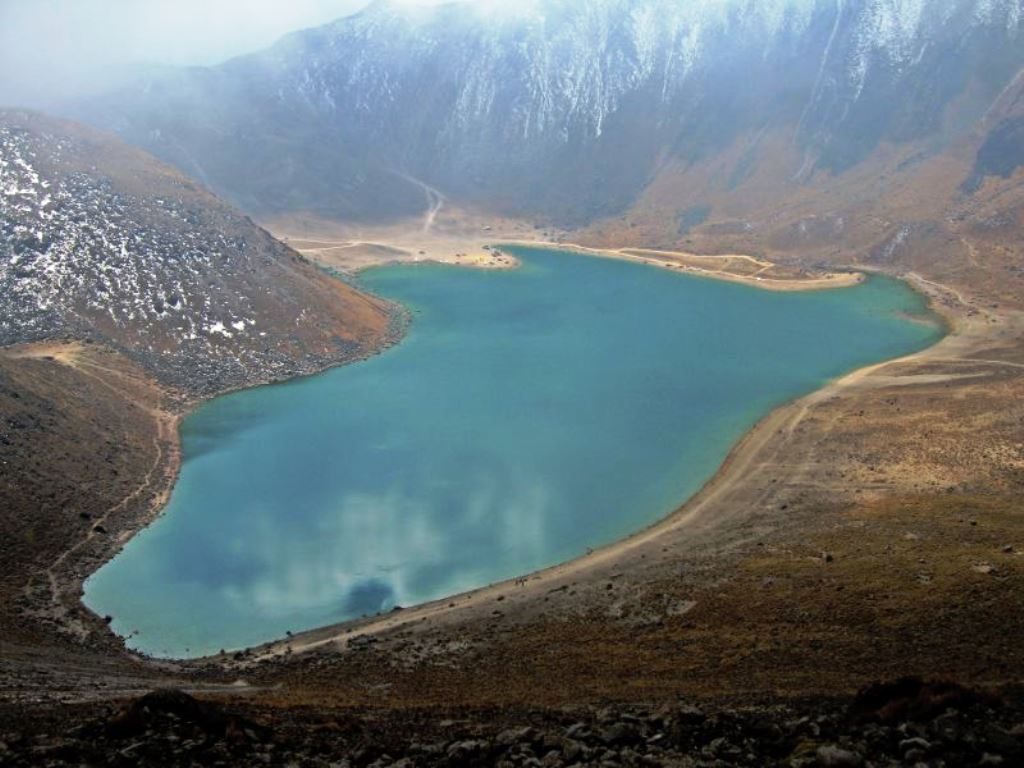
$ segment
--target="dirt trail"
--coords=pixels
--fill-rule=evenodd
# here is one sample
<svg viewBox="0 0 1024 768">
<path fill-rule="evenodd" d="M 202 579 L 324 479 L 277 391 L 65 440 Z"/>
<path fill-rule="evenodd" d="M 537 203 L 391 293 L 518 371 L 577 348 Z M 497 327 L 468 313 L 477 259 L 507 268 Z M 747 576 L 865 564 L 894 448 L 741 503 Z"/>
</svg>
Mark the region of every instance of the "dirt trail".
<svg viewBox="0 0 1024 768">
<path fill-rule="evenodd" d="M 426 198 L 427 209 L 423 216 L 422 233 L 429 234 L 433 227 L 438 215 L 446 203 L 446 197 L 437 189 L 406 173 L 395 171 L 396 175 L 422 190 Z"/>
<path fill-rule="evenodd" d="M 61 570 L 67 563 L 105 531 L 111 518 L 152 493 L 151 510 L 156 514 L 166 505 L 180 462 L 180 451 L 178 437 L 179 414 L 139 397 L 132 397 L 133 389 L 147 384 L 129 373 L 104 365 L 98 361 L 90 348 L 80 342 L 44 342 L 4 350 L 5 355 L 14 359 L 31 359 L 51 361 L 71 368 L 109 390 L 119 399 L 124 400 L 152 417 L 155 430 L 152 440 L 154 460 L 139 484 L 119 502 L 94 518 L 89 531 L 83 539 L 60 555 L 43 573 L 48 583 L 52 604 L 59 614 L 66 615 L 67 609 L 62 598 L 65 591 L 77 590 L 78 584 L 61 586 Z M 120 535 L 119 541 L 127 540 L 135 531 L 125 531 Z"/>
</svg>

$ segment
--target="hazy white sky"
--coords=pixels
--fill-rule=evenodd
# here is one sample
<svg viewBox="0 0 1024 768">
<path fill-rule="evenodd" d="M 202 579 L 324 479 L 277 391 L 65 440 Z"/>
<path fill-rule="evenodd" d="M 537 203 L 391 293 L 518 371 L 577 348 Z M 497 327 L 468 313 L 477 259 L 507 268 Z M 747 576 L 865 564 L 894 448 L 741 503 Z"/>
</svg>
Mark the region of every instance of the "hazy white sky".
<svg viewBox="0 0 1024 768">
<path fill-rule="evenodd" d="M 178 64 L 211 64 L 239 54 L 263 48 L 290 31 L 321 24 L 362 9 L 370 0 L 0 0 L 0 105 L 45 106 L 48 102 L 95 91 L 137 63 Z M 410 3 L 431 4 L 442 0 L 401 0 Z"/>
</svg>

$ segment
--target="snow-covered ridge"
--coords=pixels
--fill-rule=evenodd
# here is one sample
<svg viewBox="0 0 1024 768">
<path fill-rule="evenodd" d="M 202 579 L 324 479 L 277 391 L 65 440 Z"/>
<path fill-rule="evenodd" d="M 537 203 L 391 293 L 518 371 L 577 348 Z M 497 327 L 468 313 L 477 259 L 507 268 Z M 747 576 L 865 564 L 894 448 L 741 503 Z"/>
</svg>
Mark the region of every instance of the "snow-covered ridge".
<svg viewBox="0 0 1024 768">
<path fill-rule="evenodd" d="M 59 166 L 64 155 L 77 149 L 73 141 L 0 126 L 0 290 L 6 310 L 0 316 L 0 345 L 52 332 L 56 323 L 74 327 L 102 323 L 125 329 L 149 328 L 162 345 L 176 345 L 221 331 L 213 330 L 228 325 L 243 334 L 256 323 L 236 309 L 218 311 L 207 298 L 193 307 L 192 287 L 228 252 L 245 246 L 244 242 L 231 242 L 222 232 L 188 226 L 194 214 L 175 200 L 137 198 L 117 192 L 108 179 L 77 172 L 42 174 L 40 160 L 48 167 Z M 175 229 L 140 226 L 140 222 L 168 220 L 181 222 Z"/>
<path fill-rule="evenodd" d="M 202 189 L 150 158 L 108 137 L 37 115 L 0 112 L 0 346 L 68 336 L 99 341 L 135 358 L 164 380 L 190 391 L 212 392 L 316 369 L 360 352 L 362 343 L 348 339 L 346 295 L 363 300 L 317 274 L 286 247 Z M 366 328 L 352 328 L 353 337 L 366 337 Z"/>
<path fill-rule="evenodd" d="M 819 172 L 840 173 L 862 162 L 881 144 L 955 139 L 942 131 L 972 125 L 1024 65 L 1024 0 L 539 0 L 514 7 L 450 3 L 431 8 L 384 2 L 327 26 L 291 35 L 270 50 L 206 70 L 177 73 L 156 89 L 134 88 L 83 111 L 87 119 L 112 128 L 254 210 L 324 210 L 341 218 L 413 215 L 416 193 L 401 179 L 418 178 L 445 192 L 452 201 L 497 206 L 510 213 L 551 216 L 563 224 L 586 222 L 627 211 L 666 162 L 699 163 L 766 131 L 798 148 L 783 175 L 799 182 Z"/>
<path fill-rule="evenodd" d="M 734 0 L 539 0 L 509 9 L 507 4 L 454 4 L 431 8 L 413 7 L 399 3 L 381 3 L 365 13 L 338 22 L 329 29 L 329 44 L 315 55 L 303 59 L 293 81 L 308 104 L 333 112 L 342 100 L 352 100 L 358 113 L 375 114 L 402 98 L 402 78 L 420 68 L 424 60 L 443 59 L 448 79 L 459 88 L 447 130 L 451 135 L 493 115 L 504 103 L 498 93 L 518 86 L 523 96 L 502 118 L 510 121 L 509 132 L 524 140 L 552 131 L 568 142 L 572 125 L 585 125 L 588 135 L 600 136 L 605 119 L 620 106 L 623 96 L 654 81 L 667 100 L 726 38 L 759 36 L 768 41 L 782 34 L 800 35 L 809 25 L 815 5 L 811 0 L 763 0 L 757 3 Z M 290 68 L 298 63 L 283 57 L 279 62 Z M 292 95 L 286 91 L 279 95 L 284 101 Z"/>
<path fill-rule="evenodd" d="M 519 78 L 529 99 L 502 117 L 512 119 L 514 133 L 525 139 L 551 130 L 569 141 L 569 126 L 582 120 L 591 135 L 599 135 L 608 116 L 620 106 L 623 97 L 644 84 L 656 87 L 666 99 L 680 91 L 694 72 L 714 66 L 723 46 L 762 46 L 766 55 L 784 38 L 799 39 L 817 18 L 848 31 L 853 45 L 837 52 L 824 47 L 822 67 L 833 65 L 856 101 L 876 60 L 899 70 L 919 61 L 935 30 L 951 23 L 1004 28 L 1012 41 L 1019 34 L 1024 4 L 1018 0 L 676 0 L 537 0 L 514 5 L 480 3 L 423 8 L 400 3 L 380 3 L 367 12 L 332 25 L 329 47 L 304 61 L 298 87 L 310 103 L 337 107 L 339 87 L 353 93 L 359 111 L 377 111 L 400 96 L 399 82 L 406 65 L 441 55 L 443 49 L 453 53 L 447 68 L 459 90 L 448 130 L 455 131 L 489 115 L 498 103 L 496 74 Z"/>
</svg>

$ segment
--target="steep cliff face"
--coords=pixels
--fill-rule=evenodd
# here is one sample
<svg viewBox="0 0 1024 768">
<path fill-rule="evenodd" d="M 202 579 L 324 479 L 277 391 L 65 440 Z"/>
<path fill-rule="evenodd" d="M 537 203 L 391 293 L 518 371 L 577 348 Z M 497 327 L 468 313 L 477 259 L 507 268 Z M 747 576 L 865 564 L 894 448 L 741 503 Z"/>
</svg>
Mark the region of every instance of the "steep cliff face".
<svg viewBox="0 0 1024 768">
<path fill-rule="evenodd" d="M 384 340 L 389 311 L 382 303 L 323 276 L 257 226 L 172 169 L 114 139 L 76 125 L 28 113 L 0 112 L 0 346 L 68 336 L 102 342 L 140 361 L 161 379 L 191 391 L 208 392 L 277 377 L 365 353 Z"/>
<path fill-rule="evenodd" d="M 1024 64 L 1021 0 L 699 0 L 537 0 L 506 8 L 508 4 L 450 5 L 424 9 L 379 2 L 359 15 L 288 37 L 266 52 L 217 67 L 176 72 L 88 108 L 90 118 L 116 130 L 253 211 L 308 209 L 341 217 L 400 216 L 423 207 L 422 181 L 449 196 L 515 213 L 544 214 L 562 222 L 587 222 L 626 210 L 667 164 L 692 164 L 717 156 L 745 137 L 749 157 L 731 170 L 729 186 L 741 189 L 755 162 L 759 141 L 782 135 L 795 147 L 779 181 L 799 183 L 818 173 L 840 174 L 856 167 L 881 146 L 922 141 L 940 148 L 970 129 Z"/>
</svg>

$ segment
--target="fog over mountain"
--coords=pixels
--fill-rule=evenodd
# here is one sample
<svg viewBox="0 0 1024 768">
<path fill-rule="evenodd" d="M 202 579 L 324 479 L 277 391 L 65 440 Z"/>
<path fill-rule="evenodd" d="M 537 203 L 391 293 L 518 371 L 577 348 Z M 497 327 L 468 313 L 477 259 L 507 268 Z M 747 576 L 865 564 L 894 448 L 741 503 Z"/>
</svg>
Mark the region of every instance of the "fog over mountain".
<svg viewBox="0 0 1024 768">
<path fill-rule="evenodd" d="M 668 164 L 681 169 L 728 153 L 732 158 L 722 184 L 737 193 L 755 176 L 770 143 L 779 140 L 791 151 L 777 184 L 800 184 L 819 174 L 843 174 L 885 146 L 913 146 L 929 154 L 946 148 L 985 115 L 1024 65 L 1021 0 L 799 0 L 679 2 L 675 0 L 539 0 L 527 4 L 487 6 L 475 13 L 459 2 L 430 9 L 383 1 L 350 18 L 289 36 L 270 49 L 217 67 L 175 71 L 96 102 L 81 105 L 77 113 L 160 155 L 251 211 L 312 210 L 334 217 L 386 217 L 412 213 L 424 204 L 419 181 L 440 189 L 451 199 L 481 203 L 506 213 L 546 214 L 563 223 L 587 222 L 626 211 Z"/>
<path fill-rule="evenodd" d="M 83 95 L 97 93 L 129 80 L 154 67 L 173 65 L 210 65 L 269 46 L 286 33 L 336 19 L 364 8 L 369 0 L 219 0 L 210 3 L 203 0 L 4 0 L 0 5 L 0 105 L 45 108 Z M 411 2 L 433 2 L 437 0 L 407 0 Z"/>
</svg>

